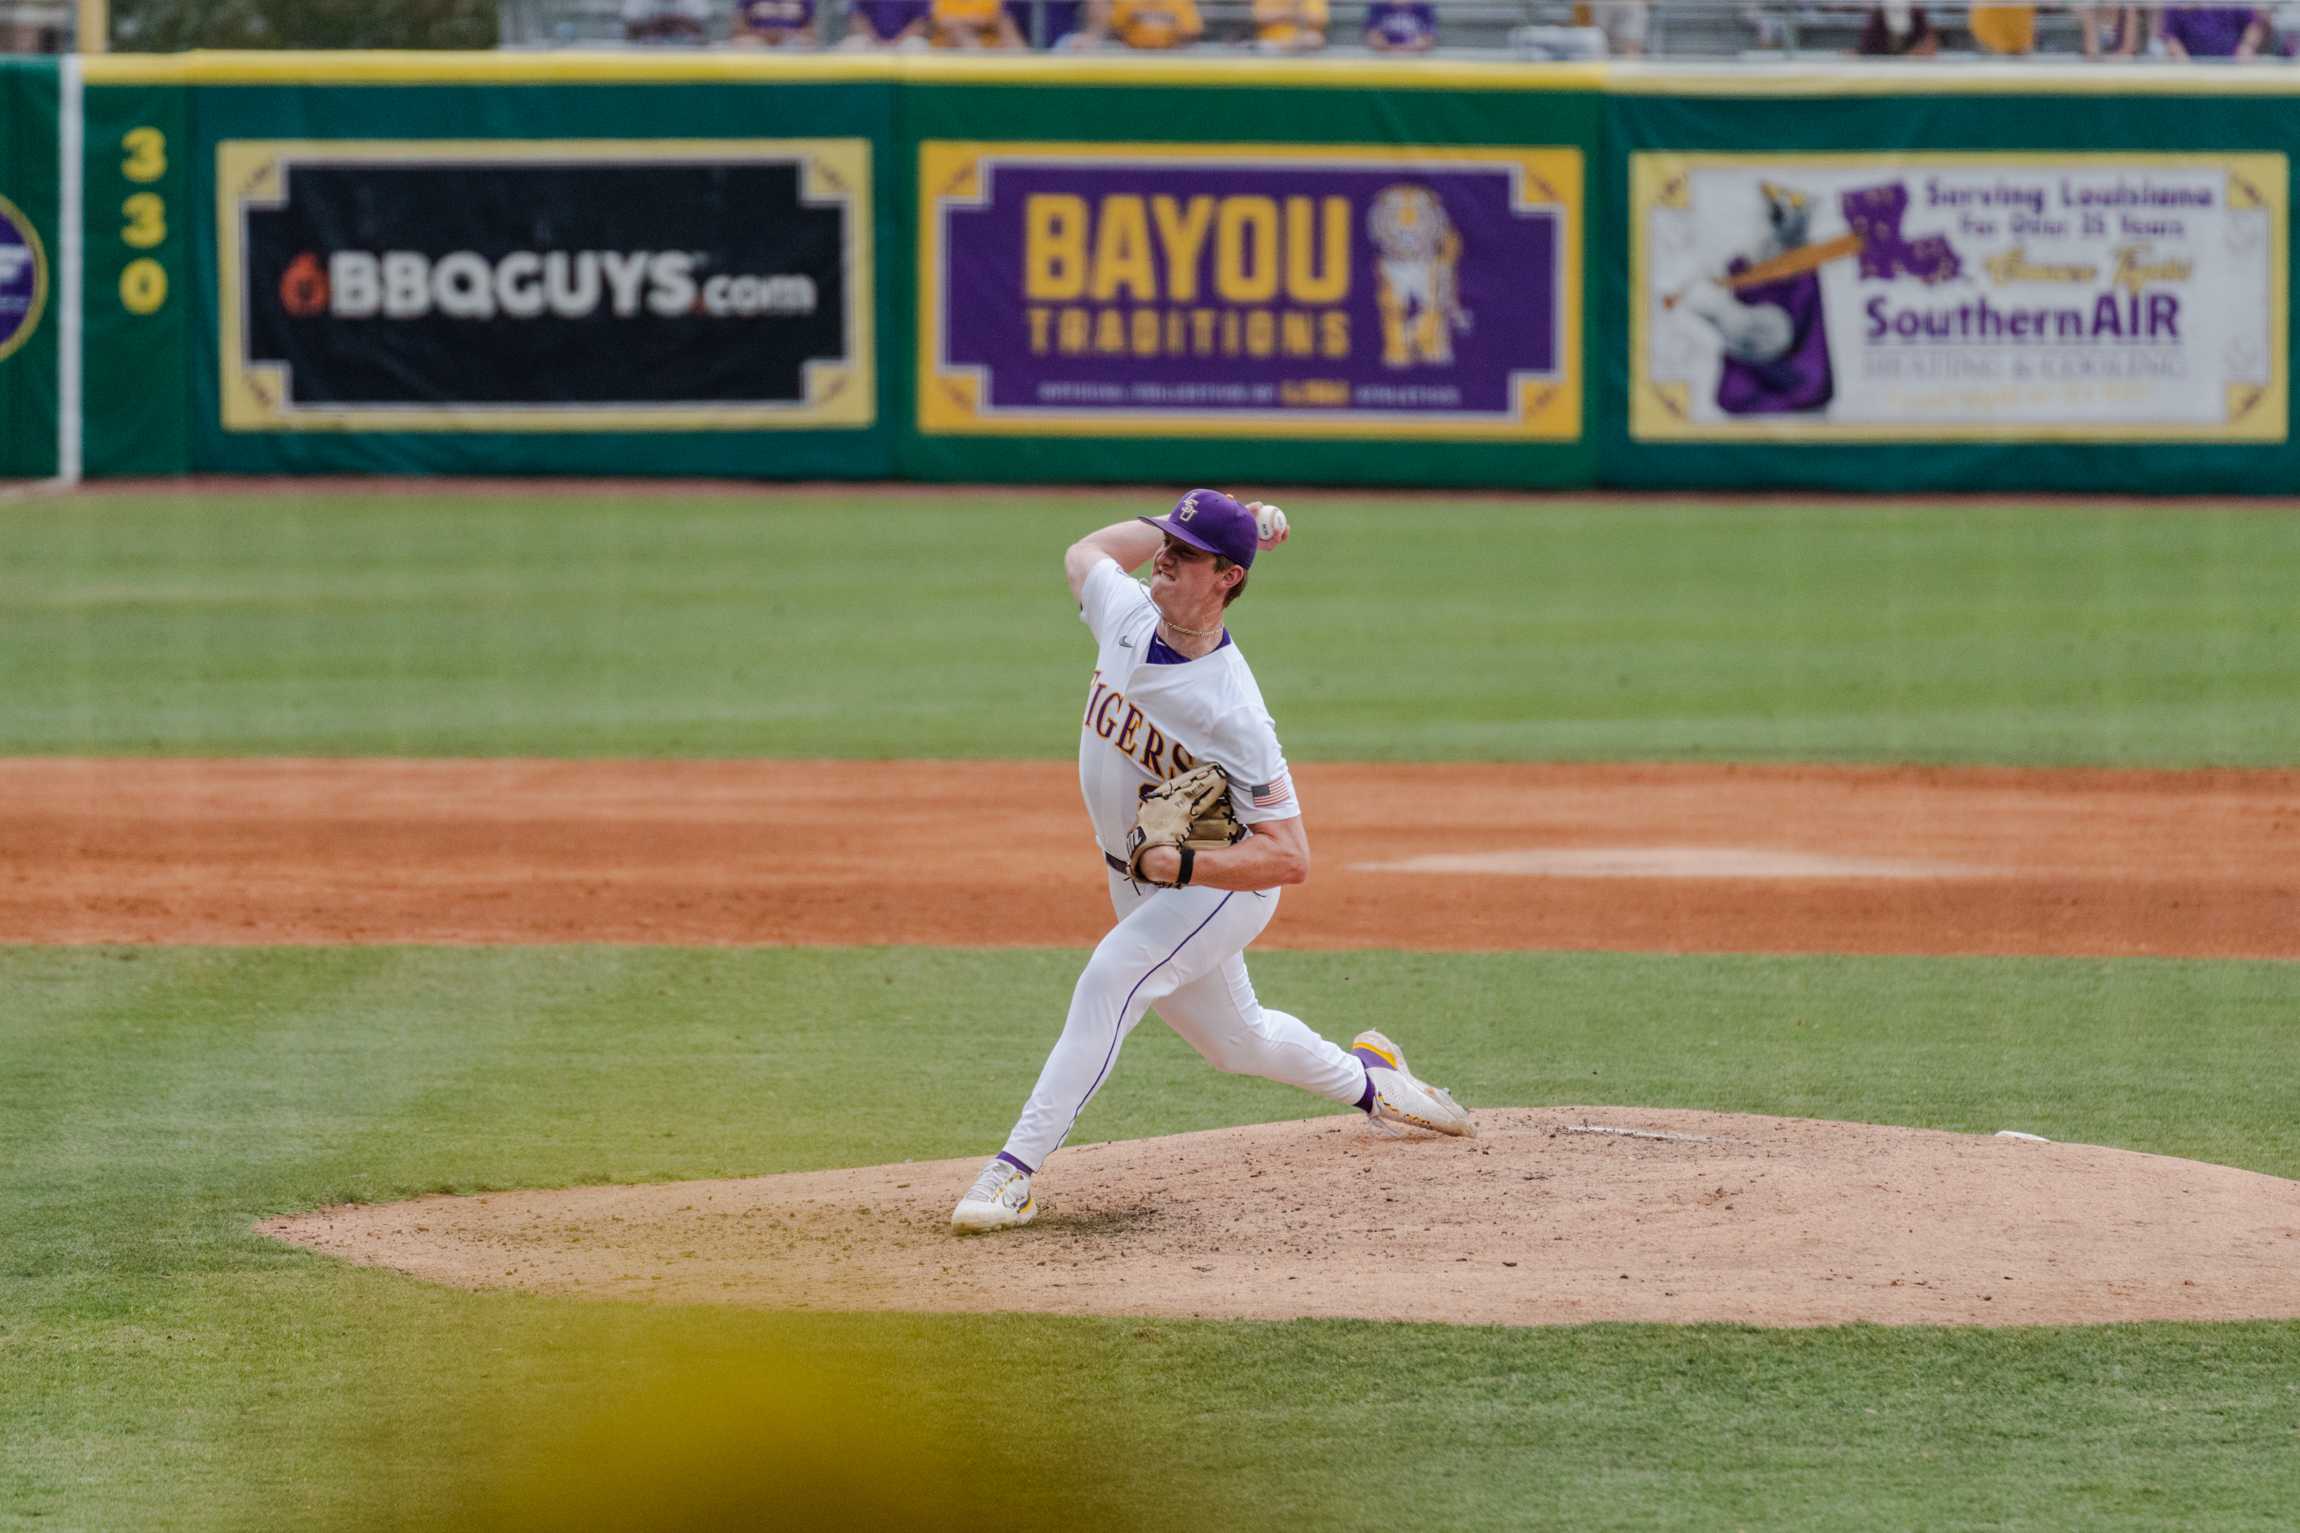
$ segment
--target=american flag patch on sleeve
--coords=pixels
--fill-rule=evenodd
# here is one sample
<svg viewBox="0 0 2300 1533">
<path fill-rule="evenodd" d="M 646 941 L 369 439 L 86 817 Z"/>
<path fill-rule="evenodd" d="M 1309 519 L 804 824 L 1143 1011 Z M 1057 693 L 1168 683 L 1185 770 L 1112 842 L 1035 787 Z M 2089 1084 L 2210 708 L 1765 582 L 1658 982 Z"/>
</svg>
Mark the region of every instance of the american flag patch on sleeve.
<svg viewBox="0 0 2300 1533">
<path fill-rule="evenodd" d="M 1275 808 L 1291 799 L 1292 792 L 1288 773 L 1282 773 L 1270 784 L 1248 786 L 1248 795 L 1253 806 L 1262 809 Z"/>
</svg>

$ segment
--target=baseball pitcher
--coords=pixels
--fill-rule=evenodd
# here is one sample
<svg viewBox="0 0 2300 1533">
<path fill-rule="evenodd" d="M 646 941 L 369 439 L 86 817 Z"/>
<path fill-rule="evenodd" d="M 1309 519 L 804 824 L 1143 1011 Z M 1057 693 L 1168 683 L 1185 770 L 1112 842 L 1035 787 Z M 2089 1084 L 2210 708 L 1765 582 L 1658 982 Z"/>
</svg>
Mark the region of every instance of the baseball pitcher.
<svg viewBox="0 0 2300 1533">
<path fill-rule="evenodd" d="M 953 1210 L 953 1226 L 964 1233 L 1021 1226 L 1038 1212 L 1031 1183 L 1109 1076 L 1123 1040 L 1151 1007 L 1217 1070 L 1264 1076 L 1358 1108 L 1381 1123 L 1467 1137 L 1475 1127 L 1448 1094 L 1415 1078 L 1397 1047 L 1378 1032 L 1360 1033 L 1346 1052 L 1292 1016 L 1260 1005 L 1241 954 L 1275 915 L 1282 889 L 1308 878 L 1311 851 L 1283 752 L 1251 669 L 1224 624 L 1225 609 L 1244 591 L 1255 556 L 1287 540 L 1288 522 L 1279 508 L 1197 488 L 1162 518 L 1140 517 L 1093 532 L 1066 552 L 1066 579 L 1098 651 L 1080 728 L 1079 776 L 1117 919 L 1078 978 L 1063 1029 L 1008 1139 Z M 1153 573 L 1146 587 L 1128 573 L 1148 562 Z"/>
</svg>

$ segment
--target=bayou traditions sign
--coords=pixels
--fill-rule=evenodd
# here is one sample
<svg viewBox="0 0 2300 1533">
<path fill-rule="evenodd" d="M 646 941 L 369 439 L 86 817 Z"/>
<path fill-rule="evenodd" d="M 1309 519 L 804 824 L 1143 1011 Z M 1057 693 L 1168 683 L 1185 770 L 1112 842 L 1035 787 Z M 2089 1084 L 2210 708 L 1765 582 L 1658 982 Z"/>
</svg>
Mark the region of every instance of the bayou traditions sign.
<svg viewBox="0 0 2300 1533">
<path fill-rule="evenodd" d="M 921 148 L 918 425 L 926 433 L 1453 437 L 1507 440 L 1569 440 L 1580 433 L 1579 316 L 1582 162 L 1577 149 L 926 142 Z"/>
</svg>

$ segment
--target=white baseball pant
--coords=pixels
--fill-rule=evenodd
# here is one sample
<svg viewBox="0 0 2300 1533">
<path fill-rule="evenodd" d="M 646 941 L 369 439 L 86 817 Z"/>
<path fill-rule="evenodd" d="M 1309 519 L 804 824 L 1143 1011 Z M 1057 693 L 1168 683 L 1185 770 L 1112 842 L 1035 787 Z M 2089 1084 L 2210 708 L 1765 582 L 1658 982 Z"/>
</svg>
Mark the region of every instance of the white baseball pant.
<svg viewBox="0 0 2300 1533">
<path fill-rule="evenodd" d="M 1066 1139 L 1081 1113 L 1110 1076 L 1125 1038 L 1151 1007 L 1208 1062 L 1224 1072 L 1256 1075 L 1296 1086 L 1338 1103 L 1356 1105 L 1367 1090 L 1365 1070 L 1352 1056 L 1287 1013 L 1264 1008 L 1256 1001 L 1242 951 L 1268 925 L 1278 906 L 1279 891 L 1235 892 L 1197 887 L 1170 889 L 1135 884 L 1113 871 L 1109 876 L 1112 905 L 1121 920 L 1100 942 L 1076 984 L 1065 1025 L 1003 1150 L 1007 1157 L 1036 1172 Z"/>
</svg>

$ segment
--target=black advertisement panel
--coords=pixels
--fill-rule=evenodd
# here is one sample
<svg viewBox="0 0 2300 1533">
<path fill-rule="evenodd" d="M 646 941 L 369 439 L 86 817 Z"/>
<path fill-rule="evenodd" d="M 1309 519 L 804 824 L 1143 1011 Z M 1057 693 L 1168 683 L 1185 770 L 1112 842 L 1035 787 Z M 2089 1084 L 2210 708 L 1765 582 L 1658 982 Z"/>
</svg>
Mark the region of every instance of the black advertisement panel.
<svg viewBox="0 0 2300 1533">
<path fill-rule="evenodd" d="M 692 141 L 228 143 L 219 146 L 224 424 L 231 430 L 641 430 L 867 425 L 871 422 L 868 145 L 863 141 Z"/>
</svg>

